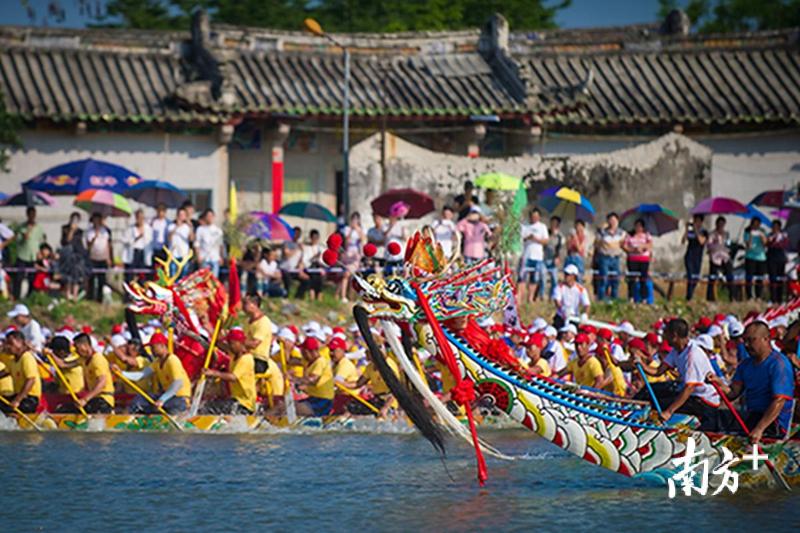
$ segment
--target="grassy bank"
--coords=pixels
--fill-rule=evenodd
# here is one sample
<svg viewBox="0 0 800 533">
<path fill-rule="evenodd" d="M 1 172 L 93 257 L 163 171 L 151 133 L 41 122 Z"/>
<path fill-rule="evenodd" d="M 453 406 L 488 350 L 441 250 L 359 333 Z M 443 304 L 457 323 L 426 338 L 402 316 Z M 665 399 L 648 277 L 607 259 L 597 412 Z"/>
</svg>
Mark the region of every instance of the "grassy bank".
<svg viewBox="0 0 800 533">
<path fill-rule="evenodd" d="M 659 318 L 666 316 L 680 316 L 692 321 L 704 315 L 713 315 L 719 313 L 731 313 L 741 316 L 754 309 L 761 311 L 767 307 L 765 302 L 729 302 L 709 303 L 704 301 L 690 302 L 681 299 L 669 301 L 661 299 L 653 305 L 634 304 L 621 301 L 610 303 L 593 303 L 591 315 L 593 319 L 614 322 L 628 320 L 640 329 L 646 329 Z M 124 306 L 118 302 L 106 305 L 88 301 L 72 302 L 48 297 L 42 294 L 36 294 L 24 301 L 29 307 L 34 316 L 43 324 L 51 328 L 57 328 L 71 321 L 78 327 L 88 324 L 96 331 L 109 332 L 113 324 L 124 322 Z M 324 292 L 320 301 L 306 301 L 271 299 L 265 301 L 265 311 L 276 323 L 283 324 L 291 323 L 299 325 L 310 320 L 332 325 L 345 325 L 352 322 L 351 304 L 341 304 L 332 293 Z M 523 321 L 528 324 L 539 315 L 550 319 L 556 311 L 550 302 L 537 302 L 531 305 L 523 305 L 520 311 Z M 11 301 L 0 302 L 0 323 L 8 323 L 5 314 L 14 305 Z"/>
</svg>

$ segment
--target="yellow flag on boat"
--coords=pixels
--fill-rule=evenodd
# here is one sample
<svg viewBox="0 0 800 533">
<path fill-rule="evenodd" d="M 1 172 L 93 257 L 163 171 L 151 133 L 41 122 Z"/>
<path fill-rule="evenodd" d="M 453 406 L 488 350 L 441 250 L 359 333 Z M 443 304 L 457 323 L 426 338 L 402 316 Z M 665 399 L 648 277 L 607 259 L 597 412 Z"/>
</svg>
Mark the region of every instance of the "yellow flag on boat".
<svg viewBox="0 0 800 533">
<path fill-rule="evenodd" d="M 229 190 L 229 201 L 228 205 L 229 209 L 228 216 L 228 222 L 232 225 L 234 225 L 238 216 L 238 200 L 236 186 L 234 181 L 231 180 Z"/>
</svg>

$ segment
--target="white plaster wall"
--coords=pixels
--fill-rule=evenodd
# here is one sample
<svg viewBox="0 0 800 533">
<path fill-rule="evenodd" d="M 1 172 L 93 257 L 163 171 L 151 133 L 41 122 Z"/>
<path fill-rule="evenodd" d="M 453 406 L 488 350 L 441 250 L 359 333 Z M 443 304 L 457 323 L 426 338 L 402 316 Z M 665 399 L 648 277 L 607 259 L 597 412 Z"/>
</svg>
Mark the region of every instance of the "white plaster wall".
<svg viewBox="0 0 800 533">
<path fill-rule="evenodd" d="M 112 132 L 75 135 L 66 130 L 29 130 L 22 133 L 23 148 L 12 152 L 9 164 L 10 173 L 0 174 L 0 192 L 11 193 L 21 190 L 21 184 L 42 171 L 59 164 L 89 157 L 109 161 L 131 169 L 146 179 L 164 179 L 183 189 L 211 189 L 214 209 L 221 213 L 227 205 L 228 158 L 226 145 L 219 145 L 214 135 L 207 136 L 158 133 L 134 133 Z M 72 203 L 74 197 L 56 197 L 56 207 L 39 209 L 39 218 L 47 232 L 48 242 L 58 244 L 60 226 L 65 223 L 70 212 L 74 210 Z M 4 220 L 24 220 L 24 208 L 1 208 L 0 216 Z M 112 229 L 124 227 L 125 219 L 110 219 Z"/>
</svg>

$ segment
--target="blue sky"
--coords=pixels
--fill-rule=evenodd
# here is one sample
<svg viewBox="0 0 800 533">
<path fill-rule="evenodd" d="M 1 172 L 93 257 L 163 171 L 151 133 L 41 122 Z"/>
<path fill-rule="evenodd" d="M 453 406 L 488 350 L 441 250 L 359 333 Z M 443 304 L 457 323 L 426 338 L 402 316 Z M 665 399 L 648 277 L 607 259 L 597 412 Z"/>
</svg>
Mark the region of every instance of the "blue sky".
<svg viewBox="0 0 800 533">
<path fill-rule="evenodd" d="M 655 21 L 657 17 L 658 5 L 658 0 L 574 0 L 569 8 L 560 12 L 556 20 L 560 26 L 568 28 L 621 25 Z M 0 24 L 28 25 L 29 21 L 24 8 L 20 0 L 0 0 L 3 6 L 0 12 Z M 74 0 L 60 0 L 66 12 L 66 20 L 61 24 L 48 23 L 53 26 L 78 27 L 84 27 L 89 19 L 80 15 L 78 8 L 78 3 Z M 37 23 L 41 24 L 41 20 L 46 11 L 49 0 L 28 0 L 38 14 Z"/>
</svg>

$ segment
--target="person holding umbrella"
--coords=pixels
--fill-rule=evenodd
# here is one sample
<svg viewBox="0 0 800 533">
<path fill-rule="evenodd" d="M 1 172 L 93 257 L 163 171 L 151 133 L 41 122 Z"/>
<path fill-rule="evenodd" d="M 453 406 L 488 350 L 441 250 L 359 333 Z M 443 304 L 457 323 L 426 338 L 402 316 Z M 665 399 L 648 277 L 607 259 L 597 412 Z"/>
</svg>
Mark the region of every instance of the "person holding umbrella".
<svg viewBox="0 0 800 533">
<path fill-rule="evenodd" d="M 103 216 L 97 212 L 93 212 L 90 218 L 90 226 L 85 235 L 89 258 L 92 271 L 89 278 L 89 286 L 88 297 L 102 303 L 103 291 L 106 284 L 106 272 L 112 265 L 113 251 L 111 230 L 105 225 Z"/>
<path fill-rule="evenodd" d="M 691 300 L 699 278 L 702 266 L 703 251 L 708 237 L 708 233 L 703 227 L 704 215 L 700 214 L 694 214 L 691 221 L 687 223 L 681 242 L 687 245 L 684 261 L 687 275 L 687 289 L 686 296 L 687 302 Z"/>
<path fill-rule="evenodd" d="M 762 294 L 762 285 L 767 273 L 767 257 L 766 252 L 767 240 L 767 236 L 761 225 L 761 221 L 758 217 L 753 217 L 744 232 L 745 254 L 745 287 L 747 298 L 752 299 L 753 297 L 760 299 Z"/>
<path fill-rule="evenodd" d="M 715 222 L 715 228 L 709 235 L 707 243 L 707 250 L 709 258 L 709 279 L 707 287 L 707 301 L 716 301 L 716 291 L 717 281 L 724 277 L 726 286 L 731 300 L 738 300 L 738 294 L 735 293 L 733 282 L 733 272 L 730 247 L 731 243 L 729 234 L 726 228 L 726 218 L 723 216 L 718 216 Z"/>
</svg>

